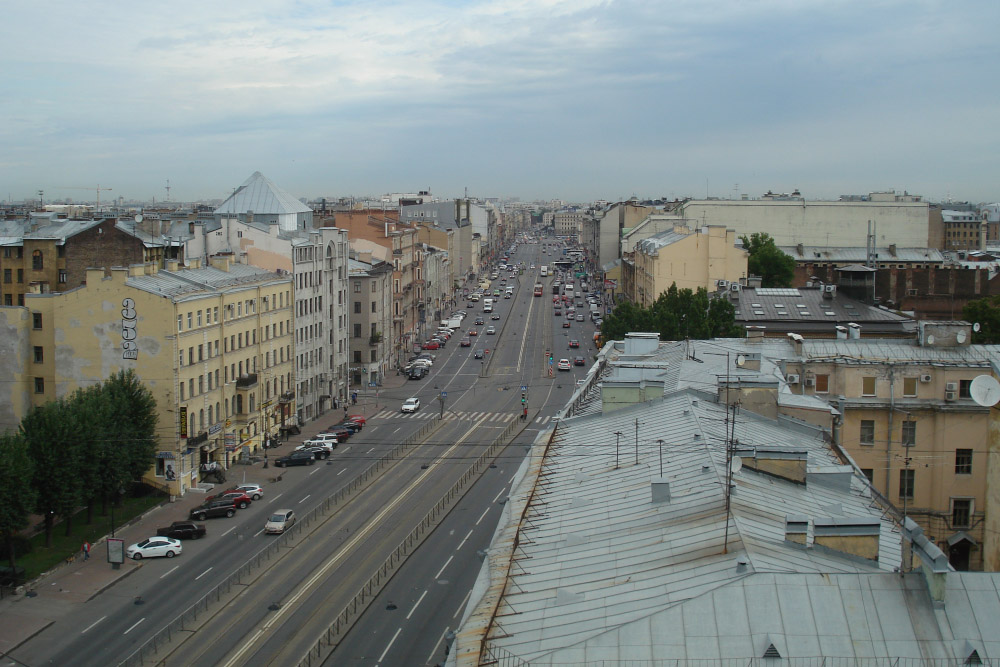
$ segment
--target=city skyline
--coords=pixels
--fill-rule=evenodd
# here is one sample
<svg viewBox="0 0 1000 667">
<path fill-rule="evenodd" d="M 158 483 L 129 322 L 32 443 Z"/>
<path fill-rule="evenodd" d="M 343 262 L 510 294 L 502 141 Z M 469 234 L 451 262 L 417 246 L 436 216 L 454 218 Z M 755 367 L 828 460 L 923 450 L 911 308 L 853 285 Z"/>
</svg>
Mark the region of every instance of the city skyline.
<svg viewBox="0 0 1000 667">
<path fill-rule="evenodd" d="M 490 2 L 296 3 L 278 13 L 266 3 L 150 6 L 102 3 L 11 6 L 1 34 L 6 65 L 0 79 L 7 94 L 0 110 L 2 199 L 58 199 L 93 200 L 99 183 L 107 199 L 163 200 L 170 181 L 172 201 L 223 199 L 257 169 L 298 197 L 357 196 L 428 189 L 443 198 L 463 195 L 587 201 L 655 197 L 732 197 L 798 190 L 810 200 L 896 188 L 933 200 L 996 201 L 997 170 L 991 157 L 1000 143 L 997 45 L 990 32 L 1000 19 L 997 3 L 814 2 L 678 3 L 507 0 Z"/>
</svg>

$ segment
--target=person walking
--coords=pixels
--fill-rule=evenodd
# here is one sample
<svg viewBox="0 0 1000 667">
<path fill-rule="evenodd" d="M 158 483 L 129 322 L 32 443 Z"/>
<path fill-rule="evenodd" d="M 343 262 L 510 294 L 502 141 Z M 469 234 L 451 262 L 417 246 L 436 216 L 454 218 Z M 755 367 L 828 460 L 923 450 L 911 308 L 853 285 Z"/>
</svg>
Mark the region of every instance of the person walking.
<svg viewBox="0 0 1000 667">
<path fill-rule="evenodd" d="M 90 542 L 84 541 L 81 548 L 85 561 L 89 560 L 91 547 Z"/>
</svg>

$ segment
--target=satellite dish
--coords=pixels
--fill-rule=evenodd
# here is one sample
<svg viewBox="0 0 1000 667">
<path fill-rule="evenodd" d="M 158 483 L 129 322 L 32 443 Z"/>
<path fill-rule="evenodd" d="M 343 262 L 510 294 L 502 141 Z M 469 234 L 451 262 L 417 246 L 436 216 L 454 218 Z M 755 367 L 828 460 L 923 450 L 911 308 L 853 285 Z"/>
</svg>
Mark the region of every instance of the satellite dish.
<svg viewBox="0 0 1000 667">
<path fill-rule="evenodd" d="M 141 223 L 143 220 L 143 216 L 140 214 L 138 214 L 134 216 L 134 221 L 137 223 Z"/>
<path fill-rule="evenodd" d="M 977 333 L 980 331 L 981 327 L 980 323 L 977 322 L 972 325 L 972 330 Z"/>
<path fill-rule="evenodd" d="M 731 462 L 731 466 L 730 468 L 731 474 L 735 474 L 741 471 L 742 465 L 742 460 L 740 456 L 733 456 Z"/>
<path fill-rule="evenodd" d="M 929 345 L 933 345 L 935 341 L 935 337 L 931 334 L 930 334 L 926 336 L 926 343 Z"/>
<path fill-rule="evenodd" d="M 965 331 L 960 330 L 956 334 L 956 341 L 958 344 L 962 344 L 967 340 L 967 335 Z"/>
<path fill-rule="evenodd" d="M 984 375 L 976 376 L 970 384 L 970 395 L 977 404 L 987 407 L 991 407 L 1000 402 L 1000 383 L 991 375 Z"/>
<path fill-rule="evenodd" d="M 739 367 L 743 367 L 746 361 L 746 357 L 741 354 L 736 357 L 736 365 Z"/>
</svg>

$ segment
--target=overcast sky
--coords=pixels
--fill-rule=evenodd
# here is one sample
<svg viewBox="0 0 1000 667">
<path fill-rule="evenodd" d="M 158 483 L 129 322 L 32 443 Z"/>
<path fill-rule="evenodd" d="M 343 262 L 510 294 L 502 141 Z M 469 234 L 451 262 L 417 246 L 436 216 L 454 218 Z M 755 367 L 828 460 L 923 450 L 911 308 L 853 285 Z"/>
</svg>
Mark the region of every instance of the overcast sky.
<svg viewBox="0 0 1000 667">
<path fill-rule="evenodd" d="M 4 2 L 0 43 L 0 196 L 17 200 L 36 195 L 93 199 L 95 194 L 67 187 L 113 187 L 109 197 L 162 200 L 169 178 L 172 201 L 223 198 L 257 169 L 298 197 L 367 195 L 428 189 L 442 197 L 469 195 L 588 201 L 601 198 L 757 195 L 798 189 L 810 200 L 894 188 L 938 200 L 1000 200 L 1000 4 L 997 0 L 925 1 L 742 0 L 738 1 L 490 0 L 299 2 Z"/>
</svg>

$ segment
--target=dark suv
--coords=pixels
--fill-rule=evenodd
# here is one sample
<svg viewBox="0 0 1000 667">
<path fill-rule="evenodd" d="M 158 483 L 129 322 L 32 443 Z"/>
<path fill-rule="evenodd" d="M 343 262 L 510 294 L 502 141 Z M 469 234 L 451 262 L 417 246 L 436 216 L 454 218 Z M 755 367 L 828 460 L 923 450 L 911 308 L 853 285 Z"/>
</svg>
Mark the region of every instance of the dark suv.
<svg viewBox="0 0 1000 667">
<path fill-rule="evenodd" d="M 304 450 L 294 451 L 291 454 L 275 459 L 274 464 L 279 467 L 301 465 L 313 465 L 315 462 L 315 457 L 313 452 Z"/>
<path fill-rule="evenodd" d="M 234 503 L 231 499 L 220 499 L 206 502 L 199 506 L 192 509 L 189 515 L 190 520 L 204 521 L 207 518 L 224 517 L 233 517 L 236 513 L 236 507 Z"/>
<path fill-rule="evenodd" d="M 197 524 L 191 521 L 175 521 L 169 526 L 157 529 L 156 534 L 160 536 L 183 540 L 186 539 L 199 539 L 205 536 L 206 530 L 204 525 Z"/>
</svg>

